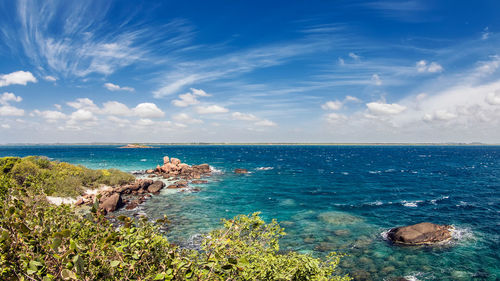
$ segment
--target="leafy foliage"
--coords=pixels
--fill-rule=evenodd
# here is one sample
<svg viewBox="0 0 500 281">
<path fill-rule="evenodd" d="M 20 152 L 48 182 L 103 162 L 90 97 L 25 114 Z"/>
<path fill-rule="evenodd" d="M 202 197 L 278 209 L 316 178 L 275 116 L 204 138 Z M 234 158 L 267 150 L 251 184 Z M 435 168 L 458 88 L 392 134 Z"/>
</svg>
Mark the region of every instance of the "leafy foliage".
<svg viewBox="0 0 500 281">
<path fill-rule="evenodd" d="M 14 180 L 19 186 L 30 187 L 35 182 L 40 186 L 46 195 L 63 196 L 75 196 L 80 195 L 88 188 L 95 188 L 102 184 L 113 186 L 127 183 L 133 181 L 134 177 L 129 174 L 115 169 L 103 170 L 94 170 L 78 165 L 78 166 L 63 162 L 49 161 L 46 157 L 31 156 L 23 158 L 11 157 L 0 158 L 0 175 L 4 175 Z"/>
<path fill-rule="evenodd" d="M 166 217 L 153 223 L 144 217 L 137 220 L 123 216 L 118 218 L 121 222 L 121 227 L 117 228 L 101 215 L 94 212 L 81 216 L 69 205 L 56 206 L 48 203 L 43 193 L 51 188 L 45 180 L 46 169 L 57 169 L 61 163 L 47 162 L 36 159 L 29 160 L 30 164 L 24 163 L 25 159 L 17 159 L 9 172 L 0 175 L 0 260 L 0 280 L 204 280 L 332 280 L 345 281 L 351 279 L 346 276 L 336 276 L 335 272 L 340 256 L 333 253 L 325 260 L 293 252 L 279 253 L 279 238 L 285 234 L 275 220 L 267 224 L 255 213 L 249 216 L 238 216 L 231 220 L 223 220 L 223 227 L 212 232 L 203 240 L 203 251 L 183 249 L 170 243 L 158 230 L 158 226 L 168 222 Z M 62 171 L 74 171 L 67 166 Z M 24 165 L 16 168 L 20 162 Z"/>
</svg>

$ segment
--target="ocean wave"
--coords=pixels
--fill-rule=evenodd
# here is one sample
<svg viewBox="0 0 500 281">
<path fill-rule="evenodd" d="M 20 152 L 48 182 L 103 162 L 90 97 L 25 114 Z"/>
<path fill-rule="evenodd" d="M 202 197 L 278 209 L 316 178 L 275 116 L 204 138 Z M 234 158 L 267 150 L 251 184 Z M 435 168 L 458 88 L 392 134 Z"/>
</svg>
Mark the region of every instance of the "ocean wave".
<svg viewBox="0 0 500 281">
<path fill-rule="evenodd" d="M 457 242 L 463 241 L 467 241 L 476 240 L 476 238 L 471 228 L 465 227 L 458 227 L 454 225 L 452 225 L 453 227 L 454 228 L 450 229 L 452 237 L 452 239 L 456 241 Z"/>
<path fill-rule="evenodd" d="M 418 203 L 420 203 L 424 202 L 423 200 L 409 201 L 408 201 L 405 200 L 401 202 L 402 205 L 406 207 L 418 207 Z"/>
<path fill-rule="evenodd" d="M 349 173 L 347 172 L 341 172 L 341 174 L 345 175 L 349 175 Z"/>
<path fill-rule="evenodd" d="M 274 167 L 260 167 L 256 168 L 257 171 L 270 170 L 274 169 Z"/>
<path fill-rule="evenodd" d="M 146 159 L 140 159 L 141 162 L 146 162 L 148 160 Z"/>
<path fill-rule="evenodd" d="M 212 173 L 217 174 L 221 174 L 224 172 L 220 169 L 218 169 L 210 165 L 211 166 L 209 166 Z"/>
<path fill-rule="evenodd" d="M 439 197 L 440 198 L 430 200 L 430 203 L 434 205 L 437 205 L 437 202 L 440 201 L 444 200 L 449 198 L 449 196 L 443 196 Z"/>
</svg>

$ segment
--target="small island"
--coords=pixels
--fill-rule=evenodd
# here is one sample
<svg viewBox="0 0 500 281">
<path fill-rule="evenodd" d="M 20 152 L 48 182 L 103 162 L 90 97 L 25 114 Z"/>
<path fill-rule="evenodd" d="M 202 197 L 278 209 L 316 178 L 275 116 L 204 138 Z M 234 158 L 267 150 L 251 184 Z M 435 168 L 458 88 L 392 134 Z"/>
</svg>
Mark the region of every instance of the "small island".
<svg viewBox="0 0 500 281">
<path fill-rule="evenodd" d="M 128 144 L 124 146 L 118 147 L 121 148 L 152 148 L 154 147 L 150 146 L 134 143 L 136 144 Z"/>
</svg>

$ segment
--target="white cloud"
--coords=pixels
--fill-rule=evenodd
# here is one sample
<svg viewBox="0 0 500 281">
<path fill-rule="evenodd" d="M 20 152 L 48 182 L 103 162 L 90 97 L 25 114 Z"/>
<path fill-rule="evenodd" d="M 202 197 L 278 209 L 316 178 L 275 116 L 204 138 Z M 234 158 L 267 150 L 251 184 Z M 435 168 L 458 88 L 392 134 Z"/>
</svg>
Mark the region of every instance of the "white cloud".
<svg viewBox="0 0 500 281">
<path fill-rule="evenodd" d="M 274 127 L 278 125 L 274 122 L 266 119 L 264 120 L 259 121 L 255 123 L 254 124 L 254 125 L 262 127 Z"/>
<path fill-rule="evenodd" d="M 155 98 L 161 98 L 161 97 L 170 95 L 174 94 L 178 91 L 183 87 L 185 86 L 193 83 L 199 79 L 198 75 L 193 74 L 185 77 L 180 78 L 177 80 L 153 92 Z"/>
<path fill-rule="evenodd" d="M 1 96 L 0 94 L 0 104 L 3 105 L 8 105 L 10 101 L 16 102 L 20 102 L 22 101 L 22 97 L 14 95 L 13 93 L 4 92 Z"/>
<path fill-rule="evenodd" d="M 212 114 L 221 113 L 225 113 L 229 111 L 228 109 L 218 105 L 211 105 L 209 106 L 200 106 L 196 107 L 196 110 L 198 114 Z"/>
<path fill-rule="evenodd" d="M 157 104 L 151 103 L 140 103 L 142 104 L 138 104 L 134 109 L 133 107 L 133 112 L 138 116 L 144 118 L 160 118 L 162 117 L 166 114 L 155 105 Z"/>
<path fill-rule="evenodd" d="M 325 116 L 326 121 L 331 124 L 335 124 L 339 122 L 339 121 L 343 121 L 347 120 L 347 117 L 345 115 L 334 113 L 330 113 Z"/>
<path fill-rule="evenodd" d="M 207 97 L 212 95 L 206 93 L 204 90 L 200 89 L 190 88 L 191 92 L 195 95 L 198 96 L 200 96 Z"/>
<path fill-rule="evenodd" d="M 0 87 L 4 86 L 13 85 L 27 85 L 28 82 L 32 82 L 36 84 L 37 80 L 31 72 L 25 71 L 17 71 L 12 73 L 0 75 Z"/>
<path fill-rule="evenodd" d="M 325 110 L 338 110 L 342 108 L 343 104 L 341 101 L 335 100 L 337 101 L 328 101 L 320 107 Z"/>
<path fill-rule="evenodd" d="M 1 127 L 5 129 L 9 129 L 10 127 L 10 125 L 8 124 L 1 124 Z"/>
<path fill-rule="evenodd" d="M 399 114 L 406 110 L 406 107 L 395 103 L 391 104 L 375 102 L 365 104 L 370 112 L 371 113 L 375 115 L 392 115 Z"/>
<path fill-rule="evenodd" d="M 338 60 L 338 64 L 342 66 L 346 65 L 345 64 L 345 60 L 343 58 L 339 57 Z"/>
<path fill-rule="evenodd" d="M 92 121 L 96 121 L 97 119 L 93 114 L 91 111 L 84 109 L 78 109 L 77 111 L 73 112 L 70 116 L 70 123 L 75 124 L 79 122 L 85 122 Z"/>
<path fill-rule="evenodd" d="M 199 124 L 203 123 L 203 121 L 199 119 L 192 118 L 192 117 L 185 113 L 180 113 L 173 116 L 172 119 L 178 122 L 190 124 Z"/>
<path fill-rule="evenodd" d="M 374 84 L 378 86 L 382 85 L 382 80 L 380 78 L 378 74 L 373 74 L 371 79 Z"/>
<path fill-rule="evenodd" d="M 141 118 L 143 119 L 139 119 L 136 123 L 137 125 L 142 126 L 151 126 L 155 124 L 156 123 L 152 120 L 147 118 Z"/>
<path fill-rule="evenodd" d="M 495 92 L 489 92 L 486 97 L 485 100 L 488 104 L 493 105 L 500 105 L 500 90 L 496 90 Z"/>
<path fill-rule="evenodd" d="M 256 116 L 252 114 L 248 114 L 239 112 L 233 112 L 231 116 L 232 116 L 232 118 L 236 120 L 249 121 L 256 121 L 260 119 L 256 117 Z"/>
<path fill-rule="evenodd" d="M 431 114 L 425 114 L 423 118 L 424 121 L 429 121 L 427 122 L 434 121 L 449 121 L 458 117 L 457 114 L 452 113 L 445 110 L 438 110 Z"/>
<path fill-rule="evenodd" d="M 443 71 L 443 67 L 439 64 L 435 62 L 431 62 L 429 65 L 428 62 L 424 60 L 421 60 L 416 63 L 416 65 L 417 71 L 421 73 L 427 72 L 430 73 L 442 72 Z"/>
<path fill-rule="evenodd" d="M 496 55 L 491 57 L 492 59 L 488 61 L 480 62 L 479 65 L 476 69 L 477 74 L 481 76 L 484 75 L 488 75 L 493 73 L 499 68 L 500 64 L 500 56 Z"/>
<path fill-rule="evenodd" d="M 198 104 L 199 102 L 194 94 L 188 93 L 183 94 L 179 95 L 179 99 L 173 100 L 172 103 L 174 106 L 181 107 L 186 107 L 192 105 Z"/>
<path fill-rule="evenodd" d="M 8 105 L 5 105 L 0 107 L 0 116 L 23 116 L 25 112 L 24 111 L 23 109 L 19 109 L 19 108 Z"/>
<path fill-rule="evenodd" d="M 75 101 L 71 102 L 67 102 L 67 105 L 76 109 L 84 109 L 88 111 L 94 112 L 98 112 L 99 110 L 99 108 L 94 103 L 91 99 L 87 98 L 79 98 Z"/>
<path fill-rule="evenodd" d="M 344 102 L 354 102 L 358 103 L 362 101 L 358 98 L 353 96 L 349 96 L 349 95 L 345 97 Z"/>
<path fill-rule="evenodd" d="M 204 90 L 200 89 L 190 88 L 191 92 L 186 93 L 178 96 L 179 99 L 173 100 L 172 103 L 174 106 L 181 107 L 185 107 L 197 104 L 200 102 L 197 98 L 198 97 L 207 97 L 212 95 L 206 93 Z"/>
<path fill-rule="evenodd" d="M 133 114 L 133 111 L 126 106 L 125 104 L 115 101 L 108 101 L 110 102 L 105 102 L 103 105 L 102 112 L 105 114 L 120 116 L 129 116 Z"/>
<path fill-rule="evenodd" d="M 48 76 L 44 76 L 43 79 L 50 82 L 56 82 L 57 80 L 57 78 L 53 76 L 47 75 Z"/>
<path fill-rule="evenodd" d="M 44 111 L 35 110 L 34 113 L 35 115 L 40 116 L 45 119 L 50 121 L 54 121 L 67 118 L 66 114 L 63 113 L 59 111 L 48 110 Z"/>
<path fill-rule="evenodd" d="M 58 104 L 54 104 L 54 107 L 59 110 L 63 109 L 62 108 L 62 106 Z"/>
<path fill-rule="evenodd" d="M 360 56 L 352 52 L 351 52 L 347 55 L 349 55 L 349 58 L 350 56 L 353 60 L 358 61 L 360 60 Z"/>
<path fill-rule="evenodd" d="M 134 88 L 128 87 L 122 87 L 118 85 L 111 83 L 107 82 L 109 83 L 105 83 L 104 86 L 105 88 L 111 91 L 128 91 L 133 92 L 134 90 Z"/>
<path fill-rule="evenodd" d="M 488 39 L 491 33 L 489 31 L 489 27 L 488 27 L 484 28 L 484 29 L 481 35 L 481 39 L 484 40 Z"/>
</svg>

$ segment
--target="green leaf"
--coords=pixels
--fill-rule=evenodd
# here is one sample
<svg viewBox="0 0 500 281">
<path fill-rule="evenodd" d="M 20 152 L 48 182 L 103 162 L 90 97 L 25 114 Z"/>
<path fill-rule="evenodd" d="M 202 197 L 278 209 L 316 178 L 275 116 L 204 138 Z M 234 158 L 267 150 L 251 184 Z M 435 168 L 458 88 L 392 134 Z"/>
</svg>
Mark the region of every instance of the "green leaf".
<svg viewBox="0 0 500 281">
<path fill-rule="evenodd" d="M 237 262 L 238 262 L 236 258 L 230 257 L 229 259 L 228 257 L 228 262 L 231 264 L 237 264 Z"/>
<path fill-rule="evenodd" d="M 158 273 L 154 278 L 153 280 L 164 280 L 165 278 L 165 273 Z"/>
<path fill-rule="evenodd" d="M 57 237 L 53 239 L 51 246 L 51 248 L 55 250 L 62 244 L 62 240 L 59 238 Z"/>
<path fill-rule="evenodd" d="M 230 264 L 225 264 L 227 265 L 223 265 L 221 268 L 225 270 L 228 270 L 232 268 L 232 265 Z"/>
<path fill-rule="evenodd" d="M 114 260 L 110 262 L 110 266 L 113 267 L 117 267 L 120 263 L 120 261 L 116 260 Z"/>
<path fill-rule="evenodd" d="M 63 269 L 61 272 L 61 278 L 62 276 L 63 280 L 66 280 L 77 279 L 76 274 L 73 272 L 67 269 Z"/>
</svg>

